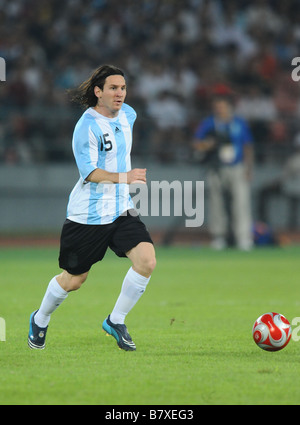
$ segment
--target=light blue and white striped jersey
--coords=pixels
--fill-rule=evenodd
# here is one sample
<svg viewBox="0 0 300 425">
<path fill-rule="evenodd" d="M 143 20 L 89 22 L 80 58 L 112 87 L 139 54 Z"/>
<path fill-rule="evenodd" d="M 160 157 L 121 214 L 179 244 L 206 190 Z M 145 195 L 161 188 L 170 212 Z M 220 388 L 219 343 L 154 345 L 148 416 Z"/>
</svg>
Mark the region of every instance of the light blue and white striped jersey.
<svg viewBox="0 0 300 425">
<path fill-rule="evenodd" d="M 98 225 L 111 223 L 127 210 L 135 207 L 129 193 L 129 186 L 125 184 L 93 183 L 85 180 L 91 172 L 97 168 L 103 169 L 109 172 L 127 172 L 131 170 L 131 161 L 132 131 L 136 116 L 136 112 L 128 104 L 123 104 L 116 118 L 108 118 L 98 113 L 92 108 L 88 108 L 83 114 L 75 126 L 72 143 L 73 151 L 80 175 L 79 180 L 71 192 L 67 209 L 67 218 L 77 223 Z"/>
</svg>

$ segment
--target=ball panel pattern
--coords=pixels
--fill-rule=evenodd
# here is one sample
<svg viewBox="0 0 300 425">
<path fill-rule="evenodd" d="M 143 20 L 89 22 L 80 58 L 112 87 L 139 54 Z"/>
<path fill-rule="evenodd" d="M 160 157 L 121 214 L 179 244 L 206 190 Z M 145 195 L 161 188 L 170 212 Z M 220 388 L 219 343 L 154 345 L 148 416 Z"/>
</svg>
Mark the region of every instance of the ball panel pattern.
<svg viewBox="0 0 300 425">
<path fill-rule="evenodd" d="M 273 312 L 269 313 L 266 313 L 259 317 L 254 324 L 252 331 L 254 342 L 261 348 L 267 351 L 278 351 L 284 348 L 289 342 L 291 338 L 291 327 L 289 322 L 283 315 Z"/>
</svg>

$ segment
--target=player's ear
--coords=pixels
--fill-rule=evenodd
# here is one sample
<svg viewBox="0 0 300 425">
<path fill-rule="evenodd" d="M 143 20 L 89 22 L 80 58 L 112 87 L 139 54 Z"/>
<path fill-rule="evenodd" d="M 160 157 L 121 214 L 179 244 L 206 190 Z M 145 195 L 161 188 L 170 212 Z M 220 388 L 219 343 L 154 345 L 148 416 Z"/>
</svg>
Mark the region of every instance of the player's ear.
<svg viewBox="0 0 300 425">
<path fill-rule="evenodd" d="M 97 98 L 100 98 L 102 94 L 102 90 L 97 86 L 95 86 L 94 89 L 94 93 Z"/>
</svg>

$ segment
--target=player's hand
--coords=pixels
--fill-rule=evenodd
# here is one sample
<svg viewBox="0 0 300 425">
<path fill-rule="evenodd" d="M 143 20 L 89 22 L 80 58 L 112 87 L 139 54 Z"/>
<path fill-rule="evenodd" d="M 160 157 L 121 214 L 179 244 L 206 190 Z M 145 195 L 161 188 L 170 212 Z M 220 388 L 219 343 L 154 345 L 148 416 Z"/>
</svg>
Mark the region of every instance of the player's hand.
<svg viewBox="0 0 300 425">
<path fill-rule="evenodd" d="M 137 183 L 141 183 L 145 184 L 146 182 L 146 169 L 142 169 L 136 168 L 126 173 L 127 175 L 127 182 L 128 184 Z"/>
</svg>

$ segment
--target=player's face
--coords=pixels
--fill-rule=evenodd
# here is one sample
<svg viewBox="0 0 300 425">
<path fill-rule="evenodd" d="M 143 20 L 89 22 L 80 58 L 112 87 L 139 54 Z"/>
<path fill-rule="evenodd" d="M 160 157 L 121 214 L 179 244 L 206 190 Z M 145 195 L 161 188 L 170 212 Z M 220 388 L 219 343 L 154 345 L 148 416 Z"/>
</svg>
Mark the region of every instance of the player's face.
<svg viewBox="0 0 300 425">
<path fill-rule="evenodd" d="M 126 96 L 126 83 L 124 77 L 120 75 L 112 75 L 107 77 L 102 91 L 100 88 L 95 88 L 95 94 L 98 98 L 97 108 L 102 115 L 109 117 L 114 117 L 117 115 L 123 104 Z"/>
</svg>

